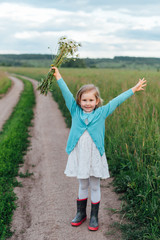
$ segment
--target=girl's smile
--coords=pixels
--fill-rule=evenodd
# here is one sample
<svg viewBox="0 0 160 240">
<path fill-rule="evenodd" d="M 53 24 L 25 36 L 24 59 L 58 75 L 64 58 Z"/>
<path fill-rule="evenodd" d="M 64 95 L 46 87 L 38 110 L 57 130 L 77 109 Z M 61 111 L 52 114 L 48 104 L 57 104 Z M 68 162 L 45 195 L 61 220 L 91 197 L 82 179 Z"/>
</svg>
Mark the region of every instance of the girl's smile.
<svg viewBox="0 0 160 240">
<path fill-rule="evenodd" d="M 86 112 L 92 112 L 95 108 L 99 101 L 96 97 L 95 95 L 95 91 L 93 90 L 94 91 L 84 92 L 82 95 L 80 101 L 80 105 L 82 109 Z"/>
</svg>

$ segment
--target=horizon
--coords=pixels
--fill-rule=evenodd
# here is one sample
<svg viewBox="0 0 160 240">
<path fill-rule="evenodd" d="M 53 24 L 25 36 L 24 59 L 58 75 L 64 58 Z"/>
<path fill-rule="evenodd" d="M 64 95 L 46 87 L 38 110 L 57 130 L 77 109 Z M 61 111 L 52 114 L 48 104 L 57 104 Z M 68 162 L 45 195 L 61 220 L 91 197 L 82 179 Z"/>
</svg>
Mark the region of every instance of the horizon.
<svg viewBox="0 0 160 240">
<path fill-rule="evenodd" d="M 147 57 L 147 56 L 145 57 L 141 56 L 143 57 L 139 56 L 141 57 L 137 56 L 120 56 L 116 55 L 118 56 L 108 57 L 94 57 L 96 58 L 90 57 L 85 57 L 81 58 L 83 57 L 78 57 L 78 59 L 87 59 L 85 58 L 94 59 L 107 59 L 122 58 L 143 58 L 147 59 L 145 58 L 152 59 L 160 59 L 160 57 Z M 7 55 L 5 56 L 10 55 L 43 55 L 54 56 L 54 55 L 46 53 L 0 53 L 0 57 L 2 55 Z"/>
</svg>

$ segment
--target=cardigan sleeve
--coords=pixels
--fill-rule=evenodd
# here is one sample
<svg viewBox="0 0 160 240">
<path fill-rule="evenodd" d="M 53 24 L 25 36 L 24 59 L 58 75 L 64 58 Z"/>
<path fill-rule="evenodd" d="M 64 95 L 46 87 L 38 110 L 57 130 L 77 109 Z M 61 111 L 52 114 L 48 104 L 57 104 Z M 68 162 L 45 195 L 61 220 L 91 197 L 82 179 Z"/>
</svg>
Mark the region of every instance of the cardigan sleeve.
<svg viewBox="0 0 160 240">
<path fill-rule="evenodd" d="M 67 107 L 70 112 L 71 113 L 73 105 L 74 104 L 76 103 L 72 93 L 70 91 L 68 87 L 64 81 L 62 77 L 61 79 L 57 80 L 57 82 L 59 86 L 65 101 Z"/>
<path fill-rule="evenodd" d="M 102 107 L 103 109 L 103 114 L 105 118 L 109 116 L 117 107 L 127 99 L 133 95 L 134 94 L 132 90 L 133 89 L 130 89 L 121 94 L 116 97 L 110 101 L 109 102 L 108 104 L 107 104 Z"/>
</svg>

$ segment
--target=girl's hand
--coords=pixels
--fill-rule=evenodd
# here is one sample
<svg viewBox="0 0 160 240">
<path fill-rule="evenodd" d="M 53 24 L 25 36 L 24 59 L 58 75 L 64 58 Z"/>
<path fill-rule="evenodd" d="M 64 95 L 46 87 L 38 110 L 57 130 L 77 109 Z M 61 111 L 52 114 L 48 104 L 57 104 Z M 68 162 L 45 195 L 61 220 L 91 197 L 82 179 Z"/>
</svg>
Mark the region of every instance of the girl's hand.
<svg viewBox="0 0 160 240">
<path fill-rule="evenodd" d="M 144 88 L 147 84 L 146 85 L 146 81 L 143 77 L 143 79 L 139 79 L 139 81 L 132 89 L 133 93 L 134 93 L 138 91 L 144 90 Z"/>
<path fill-rule="evenodd" d="M 61 78 L 62 78 L 60 73 L 59 72 L 58 68 L 56 67 L 51 67 L 50 71 L 53 70 L 54 70 L 53 76 L 54 75 L 57 81 L 58 80 Z"/>
</svg>

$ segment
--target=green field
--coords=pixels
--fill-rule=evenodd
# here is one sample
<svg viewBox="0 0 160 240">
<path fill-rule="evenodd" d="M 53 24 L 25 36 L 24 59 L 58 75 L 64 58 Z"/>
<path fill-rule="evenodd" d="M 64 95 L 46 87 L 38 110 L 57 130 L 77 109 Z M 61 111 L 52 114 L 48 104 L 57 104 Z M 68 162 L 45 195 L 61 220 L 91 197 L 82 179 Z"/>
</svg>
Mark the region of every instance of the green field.
<svg viewBox="0 0 160 240">
<path fill-rule="evenodd" d="M 11 81 L 7 76 L 5 72 L 1 71 L 0 72 L 0 97 L 1 99 L 2 95 L 6 93 L 11 86 Z"/>
<path fill-rule="evenodd" d="M 123 215 L 129 220 L 130 224 L 122 225 L 118 226 L 123 230 L 124 239 L 129 240 L 141 240 L 145 239 L 156 240 L 160 239 L 160 119 L 160 106 L 159 102 L 160 90 L 160 73 L 155 71 L 146 71 L 102 69 L 63 69 L 59 70 L 74 96 L 79 88 L 84 84 L 89 83 L 93 83 L 99 87 L 104 104 L 124 91 L 134 86 L 140 78 L 145 77 L 148 84 L 145 91 L 137 93 L 124 103 L 110 116 L 106 120 L 105 147 L 111 173 L 115 178 L 114 184 L 117 192 L 123 193 L 122 197 L 125 201 L 122 211 Z M 8 71 L 28 76 L 39 80 L 47 73 L 48 69 L 40 68 L 8 68 Z M 72 125 L 69 113 L 64 104 L 63 99 L 55 80 L 53 84 L 52 93 L 64 115 L 68 126 Z"/>
</svg>

